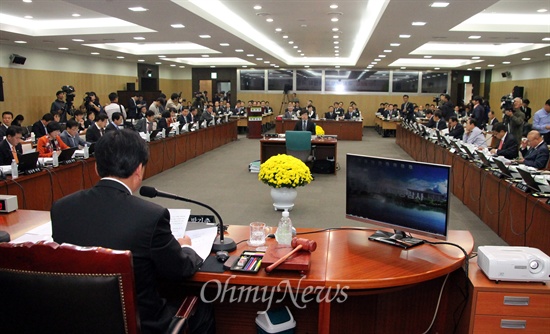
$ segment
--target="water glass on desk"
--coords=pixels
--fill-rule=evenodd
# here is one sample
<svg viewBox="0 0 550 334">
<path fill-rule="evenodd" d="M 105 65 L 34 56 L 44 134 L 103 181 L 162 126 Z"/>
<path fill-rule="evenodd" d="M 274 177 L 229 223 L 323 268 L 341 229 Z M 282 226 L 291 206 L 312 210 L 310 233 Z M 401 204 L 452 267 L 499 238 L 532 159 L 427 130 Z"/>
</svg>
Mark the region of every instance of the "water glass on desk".
<svg viewBox="0 0 550 334">
<path fill-rule="evenodd" d="M 260 247 L 265 245 L 266 239 L 267 237 L 270 233 L 270 228 L 265 225 L 267 224 L 260 222 L 253 222 L 251 223 L 250 224 L 250 235 L 248 243 L 249 246 L 256 247 Z"/>
</svg>

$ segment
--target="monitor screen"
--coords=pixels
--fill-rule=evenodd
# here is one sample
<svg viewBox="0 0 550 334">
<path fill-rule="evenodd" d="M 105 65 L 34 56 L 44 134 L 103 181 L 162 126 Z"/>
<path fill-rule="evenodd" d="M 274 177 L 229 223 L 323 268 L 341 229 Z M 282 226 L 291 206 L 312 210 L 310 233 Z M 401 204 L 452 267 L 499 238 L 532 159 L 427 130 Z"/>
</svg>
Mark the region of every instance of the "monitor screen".
<svg viewBox="0 0 550 334">
<path fill-rule="evenodd" d="M 450 166 L 431 164 L 405 160 L 399 160 L 361 155 L 347 154 L 346 177 L 346 218 L 388 227 L 400 232 L 404 236 L 403 231 L 446 240 L 449 217 Z"/>
</svg>

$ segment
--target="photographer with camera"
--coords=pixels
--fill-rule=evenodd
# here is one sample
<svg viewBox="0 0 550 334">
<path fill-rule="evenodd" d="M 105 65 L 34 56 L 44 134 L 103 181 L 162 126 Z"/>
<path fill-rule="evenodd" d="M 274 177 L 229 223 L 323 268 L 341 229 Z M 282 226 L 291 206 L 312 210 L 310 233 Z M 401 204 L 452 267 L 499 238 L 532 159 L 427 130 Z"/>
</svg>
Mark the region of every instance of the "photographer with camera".
<svg viewBox="0 0 550 334">
<path fill-rule="evenodd" d="M 512 134 L 518 143 L 518 146 L 521 142 L 523 131 L 523 127 L 525 120 L 525 114 L 521 110 L 522 102 L 521 98 L 517 97 L 512 100 L 507 96 L 503 96 L 501 100 L 502 102 L 501 106 L 503 110 L 504 115 L 503 119 L 503 123 L 507 126 L 508 132 Z"/>
<path fill-rule="evenodd" d="M 84 99 L 84 106 L 87 114 L 92 113 L 94 113 L 96 117 L 101 111 L 101 107 L 96 102 L 97 98 L 94 92 L 86 92 Z"/>
<path fill-rule="evenodd" d="M 56 97 L 57 97 L 55 101 L 51 103 L 50 113 L 53 115 L 59 114 L 61 122 L 66 122 L 67 116 L 66 117 L 67 113 L 66 107 L 67 109 L 67 104 L 64 99 L 65 92 L 62 90 L 58 91 L 57 90 Z"/>
</svg>

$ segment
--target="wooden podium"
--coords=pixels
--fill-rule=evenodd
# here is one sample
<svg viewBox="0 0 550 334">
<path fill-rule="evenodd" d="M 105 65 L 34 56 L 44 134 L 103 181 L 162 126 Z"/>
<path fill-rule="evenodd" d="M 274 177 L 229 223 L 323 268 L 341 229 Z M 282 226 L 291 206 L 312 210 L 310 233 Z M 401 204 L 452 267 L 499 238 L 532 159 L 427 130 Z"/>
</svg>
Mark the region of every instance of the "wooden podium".
<svg viewBox="0 0 550 334">
<path fill-rule="evenodd" d="M 262 138 L 262 107 L 253 107 L 247 108 L 248 126 L 248 133 L 247 138 L 252 139 L 258 139 Z"/>
</svg>

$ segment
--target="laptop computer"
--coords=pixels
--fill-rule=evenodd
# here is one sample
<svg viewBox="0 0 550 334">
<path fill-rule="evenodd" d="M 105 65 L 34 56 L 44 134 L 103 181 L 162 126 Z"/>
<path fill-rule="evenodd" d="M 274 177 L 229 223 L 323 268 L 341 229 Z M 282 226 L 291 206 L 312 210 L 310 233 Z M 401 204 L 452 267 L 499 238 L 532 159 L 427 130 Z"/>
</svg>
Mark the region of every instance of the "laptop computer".
<svg viewBox="0 0 550 334">
<path fill-rule="evenodd" d="M 468 146 L 463 144 L 462 147 L 463 150 L 468 156 L 472 161 L 477 161 L 479 160 L 474 153 Z"/>
<path fill-rule="evenodd" d="M 509 178 L 517 179 L 521 179 L 521 175 L 517 172 L 514 172 L 509 169 L 504 163 L 502 160 L 495 158 L 494 157 L 493 161 L 497 166 L 499 170 L 500 170 L 502 174 Z"/>
<path fill-rule="evenodd" d="M 65 149 L 61 151 L 58 157 L 58 160 L 60 163 L 72 159 L 73 155 L 77 148 L 78 147 L 74 147 L 66 149 Z"/>
<path fill-rule="evenodd" d="M 158 130 L 153 130 L 150 134 L 150 141 L 154 141 L 156 138 L 158 134 L 161 130 L 162 129 L 156 129 Z"/>
<path fill-rule="evenodd" d="M 476 151 L 477 155 L 480 159 L 483 166 L 486 167 L 492 168 L 496 168 L 496 164 L 489 159 L 483 152 L 479 151 Z"/>
<path fill-rule="evenodd" d="M 517 170 L 521 176 L 521 177 L 527 186 L 536 192 L 539 192 L 550 193 L 550 186 L 540 183 L 536 182 L 536 181 L 533 176 L 529 171 L 524 169 L 518 166 Z"/>
<path fill-rule="evenodd" d="M 24 154 L 18 154 L 18 158 L 19 162 L 18 167 L 18 171 L 22 173 L 26 173 L 27 171 L 34 170 L 37 168 L 37 164 L 39 153 L 38 151 L 34 151 L 36 152 L 32 152 Z"/>
</svg>

